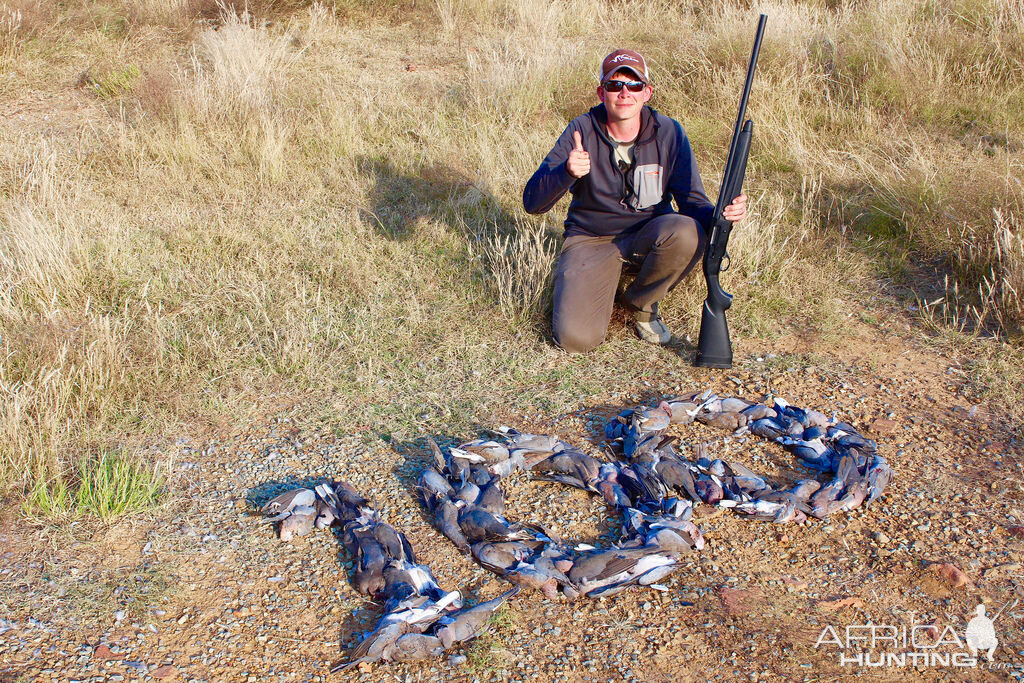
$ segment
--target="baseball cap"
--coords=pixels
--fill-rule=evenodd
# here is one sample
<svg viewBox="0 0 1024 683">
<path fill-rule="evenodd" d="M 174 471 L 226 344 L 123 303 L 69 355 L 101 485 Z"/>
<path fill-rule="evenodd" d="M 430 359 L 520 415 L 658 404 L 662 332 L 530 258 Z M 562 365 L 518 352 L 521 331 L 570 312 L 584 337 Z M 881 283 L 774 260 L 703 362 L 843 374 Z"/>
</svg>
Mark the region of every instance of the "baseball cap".
<svg viewBox="0 0 1024 683">
<path fill-rule="evenodd" d="M 599 81 L 602 83 L 617 70 L 624 69 L 630 70 L 641 80 L 645 82 L 649 81 L 646 62 L 644 58 L 637 52 L 625 49 L 618 49 L 606 56 L 602 62 Z"/>
</svg>

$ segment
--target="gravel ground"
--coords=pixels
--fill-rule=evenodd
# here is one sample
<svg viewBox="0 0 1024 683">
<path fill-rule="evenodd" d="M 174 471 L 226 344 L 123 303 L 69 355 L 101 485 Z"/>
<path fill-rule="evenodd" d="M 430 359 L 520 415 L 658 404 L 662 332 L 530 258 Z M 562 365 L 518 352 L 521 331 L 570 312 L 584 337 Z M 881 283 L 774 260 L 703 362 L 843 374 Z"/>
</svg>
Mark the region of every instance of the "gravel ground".
<svg viewBox="0 0 1024 683">
<path fill-rule="evenodd" d="M 794 526 L 746 522 L 718 508 L 697 508 L 708 547 L 685 560 L 682 569 L 665 581 L 669 591 L 634 590 L 603 600 L 558 604 L 524 591 L 507 607 L 493 633 L 437 661 L 407 666 L 377 664 L 331 677 L 326 672 L 376 622 L 381 608 L 356 594 L 348 582 L 351 561 L 332 532 L 322 530 L 285 545 L 253 513 L 254 506 L 285 489 L 322 478 L 348 480 L 374 501 L 383 518 L 405 533 L 444 588 L 460 588 L 470 601 L 490 599 L 509 585 L 471 563 L 427 524 L 411 486 L 429 457 L 424 440 L 386 443 L 371 435 L 301 429 L 286 417 L 202 444 L 181 443 L 172 484 L 179 495 L 165 510 L 98 529 L 25 527 L 9 514 L 0 531 L 4 549 L 0 580 L 0 680 L 357 680 L 536 680 L 540 681 L 829 680 L 860 674 L 885 679 L 1001 679 L 1024 672 L 1023 599 L 1024 481 L 1020 445 L 997 415 L 962 398 L 960 372 L 939 355 L 893 343 L 843 341 L 809 356 L 744 355 L 729 373 L 692 373 L 670 359 L 657 362 L 630 392 L 582 399 L 579 411 L 563 415 L 493 415 L 495 423 L 558 436 L 597 454 L 601 427 L 619 409 L 678 391 L 709 389 L 759 400 L 770 391 L 798 406 L 837 412 L 877 441 L 897 476 L 884 497 L 868 508 Z M 960 635 L 982 601 L 991 615 L 1011 603 L 994 625 L 1000 641 L 992 667 L 921 666 L 862 668 L 839 660 L 842 652 L 834 642 L 818 642 L 828 625 L 842 637 L 847 626 L 870 623 L 917 629 L 921 651 L 952 652 L 946 625 Z M 619 519 L 607 520 L 605 504 L 581 491 L 520 477 L 507 488 L 508 518 L 544 521 L 569 538 L 602 543 L 614 537 Z M 756 471 L 787 481 L 805 474 L 782 449 L 754 437 L 741 440 L 700 424 L 673 428 L 682 445 L 709 441 L 711 455 L 742 461 Z M 882 643 L 872 653 L 913 651 Z M 433 434 L 450 444 L 472 435 Z"/>
</svg>

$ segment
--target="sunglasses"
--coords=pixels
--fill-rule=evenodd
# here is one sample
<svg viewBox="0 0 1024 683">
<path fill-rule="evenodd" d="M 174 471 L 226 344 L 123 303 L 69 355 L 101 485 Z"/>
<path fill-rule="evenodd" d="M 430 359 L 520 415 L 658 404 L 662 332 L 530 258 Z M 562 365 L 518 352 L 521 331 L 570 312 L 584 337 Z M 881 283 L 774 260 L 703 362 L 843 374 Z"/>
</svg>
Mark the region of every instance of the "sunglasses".
<svg viewBox="0 0 1024 683">
<path fill-rule="evenodd" d="M 604 83 L 602 87 L 608 92 L 613 93 L 621 92 L 624 86 L 629 92 L 638 93 L 642 91 L 646 87 L 646 83 L 639 81 L 631 81 L 609 80 Z"/>
</svg>

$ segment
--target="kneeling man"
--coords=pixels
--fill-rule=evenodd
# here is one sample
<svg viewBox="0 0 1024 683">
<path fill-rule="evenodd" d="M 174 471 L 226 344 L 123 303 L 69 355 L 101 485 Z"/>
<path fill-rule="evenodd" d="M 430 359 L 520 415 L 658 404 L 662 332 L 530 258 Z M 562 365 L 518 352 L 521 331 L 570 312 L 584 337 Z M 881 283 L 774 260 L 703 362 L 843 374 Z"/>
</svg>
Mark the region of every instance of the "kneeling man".
<svg viewBox="0 0 1024 683">
<path fill-rule="evenodd" d="M 624 262 L 638 272 L 619 299 L 634 314 L 636 331 L 643 340 L 658 344 L 670 344 L 672 335 L 658 316 L 658 302 L 690 272 L 702 254 L 714 207 L 705 193 L 687 136 L 681 124 L 646 105 L 653 92 L 644 58 L 634 51 L 621 49 L 610 53 L 601 64 L 597 96 L 602 102 L 571 122 L 526 185 L 523 200 L 527 213 L 545 213 L 568 191 L 573 195 L 565 223 L 564 240 L 555 275 L 552 322 L 554 341 L 571 354 L 589 351 L 604 341 L 615 300 Z M 746 195 L 740 195 L 723 212 L 724 218 L 736 223 L 746 217 Z"/>
</svg>

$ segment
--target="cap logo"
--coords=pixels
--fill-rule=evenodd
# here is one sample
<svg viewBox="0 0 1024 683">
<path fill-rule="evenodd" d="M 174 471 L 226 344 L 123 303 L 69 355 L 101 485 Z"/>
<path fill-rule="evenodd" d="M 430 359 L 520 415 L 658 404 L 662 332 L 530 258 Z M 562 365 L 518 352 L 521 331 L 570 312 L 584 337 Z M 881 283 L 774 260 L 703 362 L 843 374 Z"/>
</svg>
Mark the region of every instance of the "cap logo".
<svg viewBox="0 0 1024 683">
<path fill-rule="evenodd" d="M 611 63 L 618 63 L 623 61 L 640 62 L 635 58 L 625 54 L 621 54 L 614 57 L 611 61 Z"/>
</svg>

